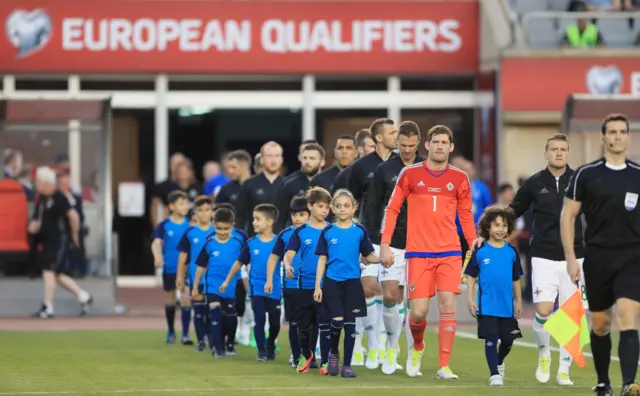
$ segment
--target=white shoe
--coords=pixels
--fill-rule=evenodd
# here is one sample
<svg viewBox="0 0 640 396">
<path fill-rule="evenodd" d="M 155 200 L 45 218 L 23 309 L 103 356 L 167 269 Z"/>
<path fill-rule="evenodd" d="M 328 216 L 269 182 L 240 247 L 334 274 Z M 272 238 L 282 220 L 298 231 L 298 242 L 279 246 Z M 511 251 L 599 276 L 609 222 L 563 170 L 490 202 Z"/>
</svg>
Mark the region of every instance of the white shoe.
<svg viewBox="0 0 640 396">
<path fill-rule="evenodd" d="M 503 363 L 504 364 L 500 365 L 497 366 L 499 374 L 504 378 L 505 376 L 505 364 Z"/>
<path fill-rule="evenodd" d="M 400 364 L 396 362 L 396 370 L 404 370 L 404 367 Z"/>
<path fill-rule="evenodd" d="M 438 370 L 437 373 L 437 378 L 440 379 L 459 379 L 459 376 L 453 373 L 451 369 L 447 366 L 448 367 L 443 367 Z"/>
<path fill-rule="evenodd" d="M 537 381 L 541 383 L 547 383 L 550 378 L 550 373 L 551 357 L 544 357 L 540 356 L 538 360 L 538 363 L 535 376 Z"/>
<path fill-rule="evenodd" d="M 499 375 L 492 375 L 489 380 L 489 386 L 502 386 L 504 385 L 504 381 L 502 376 L 498 374 Z"/>
<path fill-rule="evenodd" d="M 366 368 L 369 369 L 373 370 L 378 368 L 379 366 L 378 349 L 371 349 L 367 351 L 367 358 L 365 364 Z"/>
<path fill-rule="evenodd" d="M 406 365 L 406 372 L 409 377 L 414 377 L 419 376 L 420 372 L 421 360 L 423 353 L 423 351 L 417 351 L 412 347 L 409 354 Z"/>
<path fill-rule="evenodd" d="M 565 386 L 571 386 L 575 384 L 571 381 L 571 380 L 568 372 L 560 372 L 560 370 L 557 374 L 556 379 L 558 385 Z"/>
<path fill-rule="evenodd" d="M 397 369 L 398 364 L 397 363 L 397 351 L 394 349 L 388 349 L 386 356 L 382 364 L 382 373 L 389 375 L 394 374 Z"/>
<path fill-rule="evenodd" d="M 352 359 L 351 366 L 364 366 L 364 354 L 363 350 L 361 350 L 353 353 Z"/>
</svg>

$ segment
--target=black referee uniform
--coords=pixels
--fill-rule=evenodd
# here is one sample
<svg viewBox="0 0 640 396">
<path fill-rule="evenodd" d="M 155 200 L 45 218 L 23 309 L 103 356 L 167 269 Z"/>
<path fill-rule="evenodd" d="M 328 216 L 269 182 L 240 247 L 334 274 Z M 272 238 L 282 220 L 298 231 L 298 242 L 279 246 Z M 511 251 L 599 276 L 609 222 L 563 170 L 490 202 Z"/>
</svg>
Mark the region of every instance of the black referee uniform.
<svg viewBox="0 0 640 396">
<path fill-rule="evenodd" d="M 590 311 L 603 312 L 608 310 L 620 299 L 627 299 L 640 302 L 640 206 L 638 202 L 640 194 L 640 165 L 627 159 L 622 166 L 612 166 L 603 158 L 579 168 L 567 189 L 566 196 L 570 199 L 581 203 L 581 210 L 585 217 L 587 225 L 585 236 L 586 251 L 583 267 Z M 623 395 L 640 395 L 640 388 L 634 384 L 638 366 L 639 344 L 637 328 L 621 330 L 618 352 L 623 380 Z M 591 331 L 591 345 L 594 356 L 594 363 L 600 384 L 596 389 L 597 395 L 610 395 L 611 389 L 608 373 L 609 369 L 611 346 L 610 334 L 598 335 Z"/>
<path fill-rule="evenodd" d="M 373 180 L 374 173 L 378 166 L 386 161 L 378 155 L 377 151 L 373 151 L 356 161 L 350 168 L 352 168 L 349 177 L 347 184 L 354 197 L 359 204 L 359 217 L 362 222 L 362 216 L 366 208 L 368 199 L 367 194 L 370 185 Z M 394 152 L 391 152 L 387 160 L 392 158 L 398 155 Z"/>
</svg>

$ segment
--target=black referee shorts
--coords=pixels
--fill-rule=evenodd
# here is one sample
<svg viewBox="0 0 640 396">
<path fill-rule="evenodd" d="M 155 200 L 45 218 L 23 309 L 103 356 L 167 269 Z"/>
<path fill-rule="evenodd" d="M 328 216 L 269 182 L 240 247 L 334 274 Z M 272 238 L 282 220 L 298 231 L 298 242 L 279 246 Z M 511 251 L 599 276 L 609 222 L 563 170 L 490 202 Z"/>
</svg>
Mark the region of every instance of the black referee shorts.
<svg viewBox="0 0 640 396">
<path fill-rule="evenodd" d="M 610 309 L 619 298 L 626 298 L 640 302 L 640 247 L 621 249 L 608 249 L 589 247 L 586 250 L 583 266 L 587 296 L 589 308 L 592 312 L 601 312 Z"/>
<path fill-rule="evenodd" d="M 61 274 L 70 275 L 72 272 L 70 256 L 70 250 L 73 249 L 69 245 L 66 239 L 62 238 L 60 239 L 46 241 L 42 243 L 42 250 L 37 253 L 37 260 L 42 271 L 43 270 L 49 270 L 54 272 L 57 274 Z"/>
</svg>

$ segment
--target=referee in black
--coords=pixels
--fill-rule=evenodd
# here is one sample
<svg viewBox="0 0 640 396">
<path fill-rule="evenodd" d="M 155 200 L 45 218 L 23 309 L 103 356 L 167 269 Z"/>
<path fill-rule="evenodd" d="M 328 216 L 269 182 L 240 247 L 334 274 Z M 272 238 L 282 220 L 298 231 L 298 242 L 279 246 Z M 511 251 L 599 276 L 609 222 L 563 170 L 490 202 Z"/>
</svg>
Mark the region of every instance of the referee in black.
<svg viewBox="0 0 640 396">
<path fill-rule="evenodd" d="M 604 119 L 601 130 L 605 156 L 594 162 L 584 165 L 577 170 L 568 187 L 561 217 L 561 235 L 569 275 L 576 283 L 580 275 L 580 267 L 577 261 L 574 246 L 575 233 L 574 224 L 580 212 L 584 213 L 587 225 L 585 236 L 586 251 L 583 267 L 588 301 L 592 316 L 591 346 L 599 384 L 594 389 L 598 396 L 612 395 L 609 374 L 610 357 L 612 345 L 610 333 L 612 306 L 616 304 L 616 320 L 620 333 L 618 351 L 622 375 L 622 396 L 640 396 L 640 386 L 635 383 L 639 354 L 639 343 L 637 317 L 640 313 L 640 207 L 637 202 L 640 192 L 640 166 L 626 158 L 629 141 L 629 122 L 623 114 L 611 114 Z"/>
</svg>

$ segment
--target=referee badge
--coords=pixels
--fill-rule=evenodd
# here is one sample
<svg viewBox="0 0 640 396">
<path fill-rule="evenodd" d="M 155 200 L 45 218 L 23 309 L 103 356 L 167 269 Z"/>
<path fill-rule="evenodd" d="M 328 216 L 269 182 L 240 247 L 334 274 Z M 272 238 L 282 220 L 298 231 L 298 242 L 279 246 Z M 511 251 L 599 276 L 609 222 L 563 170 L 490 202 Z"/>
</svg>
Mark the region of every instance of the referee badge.
<svg viewBox="0 0 640 396">
<path fill-rule="evenodd" d="M 638 199 L 638 194 L 634 193 L 631 193 L 627 192 L 625 196 L 625 207 L 627 211 L 632 211 L 636 207 Z"/>
</svg>

